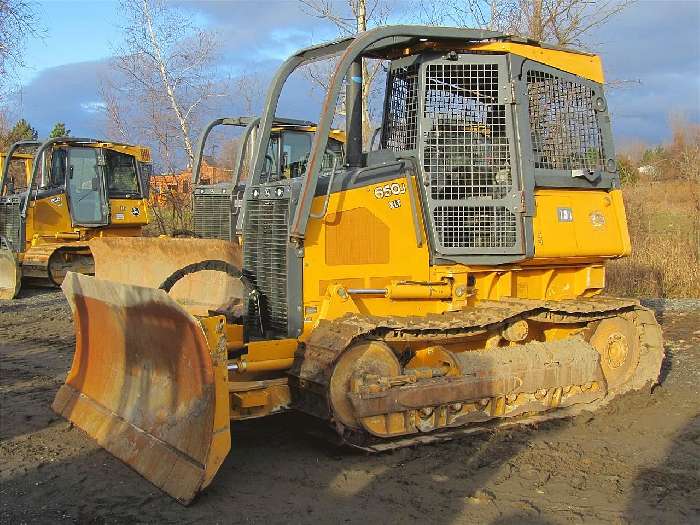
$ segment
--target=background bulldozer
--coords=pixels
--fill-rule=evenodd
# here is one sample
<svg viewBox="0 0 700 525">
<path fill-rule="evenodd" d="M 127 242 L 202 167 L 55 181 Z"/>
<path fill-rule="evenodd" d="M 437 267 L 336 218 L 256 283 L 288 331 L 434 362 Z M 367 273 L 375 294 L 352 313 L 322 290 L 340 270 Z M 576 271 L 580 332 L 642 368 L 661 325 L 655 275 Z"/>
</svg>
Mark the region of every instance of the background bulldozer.
<svg viewBox="0 0 700 525">
<path fill-rule="evenodd" d="M 178 280 L 178 286 L 170 293 L 181 302 L 206 314 L 210 308 L 224 308 L 231 303 L 231 289 L 240 289 L 237 277 L 231 283 L 231 268 L 238 272 L 241 266 L 242 202 L 260 120 L 259 117 L 216 118 L 206 126 L 199 137 L 193 169 L 193 229 L 174 232 L 175 239 L 163 238 L 125 237 L 93 240 L 89 243 L 95 266 L 95 275 L 101 279 L 157 288 L 176 272 L 189 268 L 187 278 Z M 316 127 L 314 122 L 276 117 L 272 126 L 263 169 L 268 179 L 283 181 L 302 176 L 307 163 Z M 202 177 L 203 156 L 210 133 L 218 126 L 243 127 L 230 180 L 216 183 Z M 323 169 L 328 170 L 334 162 L 341 163 L 343 156 L 344 132 L 335 129 L 330 131 Z M 206 269 L 211 260 L 218 269 Z"/>
<path fill-rule="evenodd" d="M 218 251 L 172 271 L 153 288 L 126 274 L 108 279 L 69 273 L 62 286 L 75 316 L 77 340 L 73 366 L 52 407 L 170 495 L 186 503 L 211 482 L 231 446 L 230 423 L 293 409 L 324 420 L 342 443 L 372 451 L 441 440 L 489 428 L 566 416 L 597 408 L 615 396 L 656 381 L 663 357 L 661 333 L 652 313 L 633 300 L 604 297 L 605 261 L 629 254 L 630 247 L 614 154 L 599 57 L 482 30 L 394 25 L 300 51 L 283 63 L 272 81 L 254 143 L 250 174 L 243 197 L 242 251 L 226 251 L 233 243 L 220 240 Z M 303 64 L 338 55 L 304 173 L 297 177 L 275 178 L 265 166 L 279 96 L 288 77 Z M 364 153 L 361 120 L 361 60 L 385 59 L 388 73 L 379 149 Z M 345 158 L 323 169 L 334 111 L 343 84 L 347 114 Z"/>
<path fill-rule="evenodd" d="M 39 144 L 34 141 L 24 141 L 14 148 L 14 152 L 8 166 L 5 168 L 7 161 L 7 152 L 0 152 L 0 173 L 4 173 L 5 169 L 7 169 L 7 179 L 14 185 L 16 181 L 25 189 L 31 178 L 33 159 L 33 154 L 19 151 L 21 144 L 26 144 L 29 149 Z M 8 193 L 14 193 L 11 189 Z"/>
<path fill-rule="evenodd" d="M 260 119 L 259 117 L 238 117 L 236 118 L 219 118 L 210 122 L 200 134 L 193 171 L 193 232 L 195 237 L 233 241 L 237 240 L 236 229 L 240 227 L 239 220 L 245 187 Z M 276 117 L 271 132 L 265 159 L 264 170 L 276 179 L 286 179 L 298 177 L 304 172 L 316 127 L 314 122 Z M 203 179 L 201 175 L 202 161 L 207 141 L 213 129 L 221 125 L 243 127 L 243 132 L 238 141 L 238 148 L 231 179 L 225 182 L 216 182 Z M 339 130 L 332 130 L 329 139 L 328 149 L 342 158 L 343 153 L 344 133 Z"/>
<path fill-rule="evenodd" d="M 26 141 L 15 143 L 5 155 L 0 184 L 0 298 L 12 299 L 19 293 L 22 278 L 60 286 L 67 271 L 94 274 L 94 263 L 86 241 L 94 237 L 139 235 L 148 221 L 146 202 L 149 180 L 152 169 L 149 148 L 90 139 L 59 137 L 42 142 Z M 21 150 L 35 150 L 30 154 Z"/>
</svg>

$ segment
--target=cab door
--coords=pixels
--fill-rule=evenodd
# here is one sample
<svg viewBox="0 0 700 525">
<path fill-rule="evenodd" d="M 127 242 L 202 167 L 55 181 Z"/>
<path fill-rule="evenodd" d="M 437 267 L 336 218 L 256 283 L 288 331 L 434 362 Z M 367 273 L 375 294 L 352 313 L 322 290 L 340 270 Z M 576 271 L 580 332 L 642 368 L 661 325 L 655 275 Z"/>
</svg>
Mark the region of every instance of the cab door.
<svg viewBox="0 0 700 525">
<path fill-rule="evenodd" d="M 107 225 L 109 220 L 109 209 L 105 193 L 102 162 L 100 162 L 100 150 L 96 148 L 80 147 L 72 147 L 68 150 L 66 187 L 71 213 L 72 221 L 75 226 L 100 226 Z"/>
</svg>

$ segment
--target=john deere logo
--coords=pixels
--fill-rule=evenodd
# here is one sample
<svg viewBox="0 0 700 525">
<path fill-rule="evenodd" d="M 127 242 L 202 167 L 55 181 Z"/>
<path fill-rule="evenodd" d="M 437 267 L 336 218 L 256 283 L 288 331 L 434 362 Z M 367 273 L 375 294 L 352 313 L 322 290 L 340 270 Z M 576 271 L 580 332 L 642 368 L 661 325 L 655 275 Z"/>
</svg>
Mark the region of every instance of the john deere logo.
<svg viewBox="0 0 700 525">
<path fill-rule="evenodd" d="M 139 216 L 140 212 L 139 208 L 137 207 L 132 207 L 131 210 L 131 214 L 134 216 Z"/>
</svg>

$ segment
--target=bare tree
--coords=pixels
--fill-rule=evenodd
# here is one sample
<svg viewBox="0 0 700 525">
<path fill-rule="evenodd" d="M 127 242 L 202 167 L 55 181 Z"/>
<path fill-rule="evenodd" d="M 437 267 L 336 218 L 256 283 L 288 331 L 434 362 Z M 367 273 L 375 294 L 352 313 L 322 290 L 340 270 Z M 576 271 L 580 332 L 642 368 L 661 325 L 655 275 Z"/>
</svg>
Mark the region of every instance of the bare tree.
<svg viewBox="0 0 700 525">
<path fill-rule="evenodd" d="M 0 103 L 5 98 L 11 81 L 15 76 L 17 69 L 24 67 L 23 54 L 27 40 L 32 37 L 37 37 L 41 35 L 41 30 L 38 26 L 38 19 L 32 3 L 24 0 L 0 0 Z"/>
<path fill-rule="evenodd" d="M 368 27 L 385 25 L 390 11 L 389 3 L 385 0 L 347 0 L 343 3 L 333 0 L 298 0 L 307 14 L 331 23 L 335 26 L 340 36 L 346 36 L 366 31 Z M 372 106 L 370 98 L 375 90 L 373 85 L 382 66 L 381 61 L 364 59 L 362 66 L 362 112 L 363 136 L 366 144 L 370 139 L 373 131 L 372 118 Z M 334 67 L 334 62 L 328 62 L 309 69 L 309 77 L 325 90 Z M 340 107 L 338 113 L 344 116 L 344 108 Z"/>
<path fill-rule="evenodd" d="M 10 132 L 10 127 L 8 114 L 6 109 L 0 106 L 0 150 L 5 150 L 8 146 L 7 142 Z"/>
<path fill-rule="evenodd" d="M 131 136 L 157 145 L 161 159 L 171 168 L 184 156 L 190 166 L 194 158 L 192 133 L 211 99 L 224 96 L 224 88 L 214 71 L 219 45 L 217 36 L 194 24 L 192 17 L 162 0 L 123 0 L 121 7 L 127 21 L 123 29 L 124 40 L 112 64 L 115 73 L 101 82 L 101 90 L 111 132 L 122 137 Z"/>
<path fill-rule="evenodd" d="M 237 77 L 234 83 L 234 90 L 237 94 L 237 98 L 242 106 L 242 111 L 244 115 L 253 116 L 259 111 L 264 101 L 265 91 L 262 78 L 258 72 L 252 71 Z"/>
<path fill-rule="evenodd" d="M 419 0 L 420 16 L 429 23 L 438 25 L 455 25 L 465 27 L 477 27 L 522 35 L 538 40 L 563 45 L 582 45 L 587 35 L 594 29 L 603 25 L 612 17 L 631 5 L 636 0 L 443 0 L 437 3 L 430 0 Z"/>
</svg>

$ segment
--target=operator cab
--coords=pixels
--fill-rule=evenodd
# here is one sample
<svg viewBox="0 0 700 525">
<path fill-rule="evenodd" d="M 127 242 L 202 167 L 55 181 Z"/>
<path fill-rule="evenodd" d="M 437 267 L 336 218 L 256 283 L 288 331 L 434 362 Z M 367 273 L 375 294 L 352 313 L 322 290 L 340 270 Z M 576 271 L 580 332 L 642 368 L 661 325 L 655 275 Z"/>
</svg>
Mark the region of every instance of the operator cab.
<svg viewBox="0 0 700 525">
<path fill-rule="evenodd" d="M 263 177 L 267 182 L 271 182 L 300 177 L 306 173 L 306 168 L 311 150 L 315 127 L 306 130 L 298 129 L 284 129 L 272 132 L 268 146 L 263 173 Z M 337 165 L 342 165 L 343 153 L 343 142 L 330 136 L 324 157 L 322 170 L 329 170 L 332 166 L 335 157 Z"/>
<path fill-rule="evenodd" d="M 109 208 L 106 202 L 111 199 L 143 199 L 143 184 L 139 176 L 138 162 L 134 156 L 118 151 L 91 146 L 59 145 L 52 150 L 45 165 L 49 169 L 43 169 L 38 191 L 55 191 L 66 192 L 74 224 L 88 226 L 109 224 Z"/>
<path fill-rule="evenodd" d="M 13 144 L 3 157 L 2 173 L 0 177 L 0 242 L 21 253 L 34 235 L 55 237 L 56 232 L 76 234 L 74 228 L 100 227 L 109 225 L 131 227 L 138 227 L 147 221 L 143 200 L 148 196 L 149 180 L 152 173 L 150 151 L 146 148 L 86 138 L 59 137 L 42 141 L 21 141 Z"/>
</svg>

